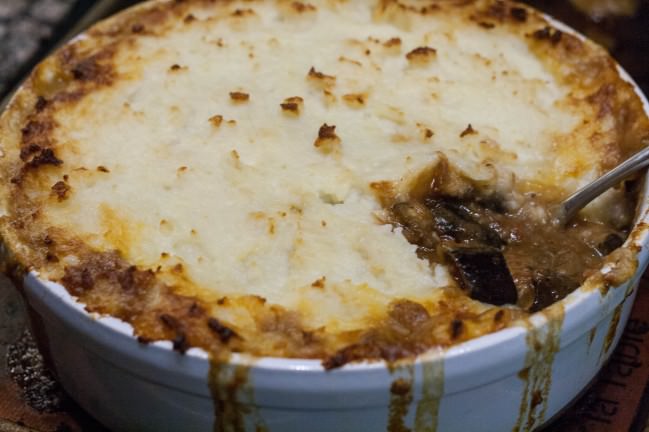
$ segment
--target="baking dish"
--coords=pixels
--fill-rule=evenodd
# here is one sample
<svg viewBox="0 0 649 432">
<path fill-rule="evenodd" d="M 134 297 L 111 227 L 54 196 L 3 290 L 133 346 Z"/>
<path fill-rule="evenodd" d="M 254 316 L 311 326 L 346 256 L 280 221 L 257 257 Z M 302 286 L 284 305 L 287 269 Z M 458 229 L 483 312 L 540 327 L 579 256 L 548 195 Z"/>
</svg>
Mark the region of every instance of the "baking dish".
<svg viewBox="0 0 649 432">
<path fill-rule="evenodd" d="M 460 344 L 445 351 L 430 352 L 413 362 L 405 361 L 389 369 L 384 362 L 350 364 L 339 370 L 325 371 L 319 361 L 235 356 L 229 365 L 211 367 L 205 353 L 193 349 L 182 355 L 171 350 L 171 343 L 140 344 L 132 335 L 130 326 L 113 318 L 90 316 L 60 285 L 40 280 L 33 272 L 24 277 L 24 294 L 34 312 L 32 321 L 41 344 L 64 387 L 78 403 L 110 429 L 119 431 L 212 430 L 216 423 L 223 430 L 238 430 L 303 431 L 398 431 L 402 425 L 418 431 L 472 431 L 533 430 L 553 417 L 590 382 L 615 348 L 631 309 L 639 279 L 647 264 L 647 194 L 645 186 L 641 201 L 640 218 L 629 241 L 639 246 L 637 271 L 631 279 L 607 291 L 579 289 L 564 300 L 533 316 L 529 328 L 513 327 Z M 412 400 L 400 400 L 389 391 L 399 378 L 415 382 Z M 215 421 L 215 412 L 224 412 L 223 407 L 215 406 L 214 396 L 233 398 L 225 403 L 227 418 Z M 219 382 L 220 390 L 211 393 L 210 380 Z"/>
<path fill-rule="evenodd" d="M 458 345 L 445 351 L 428 352 L 414 361 L 402 361 L 388 366 L 381 362 L 350 364 L 340 369 L 325 371 L 319 361 L 233 356 L 227 364 L 211 364 L 204 352 L 193 349 L 183 355 L 171 350 L 171 343 L 142 344 L 135 339 L 129 326 L 115 319 L 90 315 L 61 286 L 40 280 L 35 272 L 26 275 L 23 281 L 25 295 L 33 311 L 33 324 L 42 348 L 67 391 L 88 411 L 113 430 L 246 430 L 313 431 L 488 430 L 532 430 L 549 420 L 590 381 L 614 348 L 631 308 L 638 280 L 647 263 L 646 186 L 639 212 L 641 216 L 629 241 L 639 247 L 637 269 L 633 277 L 610 289 L 580 289 L 564 300 L 533 316 L 527 325 L 514 327 Z"/>
<path fill-rule="evenodd" d="M 80 405 L 113 431 L 212 430 L 220 421 L 215 419 L 215 403 L 210 388 L 210 376 L 217 375 L 224 395 L 234 394 L 237 406 L 229 406 L 222 430 L 255 430 L 304 431 L 357 431 L 404 430 L 394 424 L 403 424 L 416 430 L 471 431 L 533 430 L 555 415 L 587 385 L 610 355 L 620 336 L 634 300 L 638 281 L 649 257 L 644 246 L 639 255 L 640 266 L 633 278 L 602 296 L 598 290 L 587 292 L 577 291 L 548 311 L 534 316 L 530 328 L 514 327 L 461 344 L 443 352 L 432 352 L 390 369 L 383 363 L 351 364 L 339 370 L 325 371 L 319 361 L 234 357 L 229 365 L 212 368 L 205 354 L 193 349 L 182 355 L 171 350 L 170 344 L 141 345 L 132 335 L 128 325 L 114 319 L 88 316 L 61 286 L 40 280 L 32 273 L 24 278 L 24 294 L 36 314 L 32 321 L 43 348 L 63 386 Z M 413 401 L 391 401 L 390 387 L 400 378 L 415 381 Z M 530 415 L 529 406 L 535 394 L 543 395 L 543 401 Z M 555 312 L 565 306 L 565 319 L 557 325 Z M 245 371 L 246 379 L 237 386 L 236 374 Z M 638 238 L 638 244 L 646 245 L 647 236 L 644 230 Z M 536 343 L 542 344 L 539 353 L 529 347 Z"/>
</svg>

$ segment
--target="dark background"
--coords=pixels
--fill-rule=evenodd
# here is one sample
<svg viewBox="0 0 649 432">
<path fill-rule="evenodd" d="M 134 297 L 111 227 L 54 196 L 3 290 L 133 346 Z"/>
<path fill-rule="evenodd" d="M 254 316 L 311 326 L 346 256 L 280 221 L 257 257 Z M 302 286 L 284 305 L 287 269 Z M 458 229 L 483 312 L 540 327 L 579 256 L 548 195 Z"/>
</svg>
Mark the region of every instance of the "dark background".
<svg viewBox="0 0 649 432">
<path fill-rule="evenodd" d="M 92 20 L 138 2 L 136 0 L 0 0 L 0 100 L 19 83 L 22 77 L 61 40 L 71 36 L 70 31 L 81 30 L 77 25 L 84 16 Z M 525 2 L 567 23 L 594 40 L 605 46 L 639 84 L 645 94 L 649 94 L 649 0 L 527 0 Z"/>
<path fill-rule="evenodd" d="M 137 2 L 136 0 L 0 0 L 0 100 L 10 92 L 30 70 L 40 60 L 59 43 L 70 37 L 91 22 L 118 10 Z"/>
</svg>

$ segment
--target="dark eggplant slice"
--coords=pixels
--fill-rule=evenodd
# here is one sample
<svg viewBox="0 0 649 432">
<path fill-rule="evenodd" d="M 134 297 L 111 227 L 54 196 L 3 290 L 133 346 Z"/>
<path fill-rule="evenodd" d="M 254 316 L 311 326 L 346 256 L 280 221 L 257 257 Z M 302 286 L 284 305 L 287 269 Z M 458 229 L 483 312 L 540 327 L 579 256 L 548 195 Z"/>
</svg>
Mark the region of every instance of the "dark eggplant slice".
<svg viewBox="0 0 649 432">
<path fill-rule="evenodd" d="M 537 312 L 554 303 L 562 299 L 579 287 L 580 283 L 567 276 L 550 271 L 538 271 L 537 269 L 533 278 L 533 284 L 535 296 L 534 301 L 530 309 L 531 312 Z"/>
<path fill-rule="evenodd" d="M 505 214 L 507 210 L 504 201 L 503 197 L 495 193 L 491 193 L 483 196 L 476 196 L 476 203 L 482 207 L 489 210 L 499 214 Z"/>
<path fill-rule="evenodd" d="M 607 235 L 605 239 L 597 245 L 596 249 L 598 253 L 602 256 L 606 256 L 612 252 L 616 249 L 623 245 L 624 239 L 619 235 L 615 233 L 610 233 L 612 234 Z"/>
<path fill-rule="evenodd" d="M 454 265 L 457 275 L 457 279 L 464 290 L 468 292 L 469 296 L 476 300 L 495 305 L 516 304 L 517 300 L 517 290 L 503 255 L 501 251 L 495 248 L 487 247 L 465 247 L 448 250 L 448 255 Z"/>
<path fill-rule="evenodd" d="M 432 215 L 434 227 L 440 237 L 445 237 L 454 241 L 454 242 L 468 246 L 486 246 L 498 248 L 503 247 L 503 242 L 498 233 L 493 230 L 489 227 L 479 223 L 472 218 L 472 211 L 468 208 L 460 203 L 449 200 L 437 200 L 435 201 L 428 201 L 426 204 Z"/>
</svg>

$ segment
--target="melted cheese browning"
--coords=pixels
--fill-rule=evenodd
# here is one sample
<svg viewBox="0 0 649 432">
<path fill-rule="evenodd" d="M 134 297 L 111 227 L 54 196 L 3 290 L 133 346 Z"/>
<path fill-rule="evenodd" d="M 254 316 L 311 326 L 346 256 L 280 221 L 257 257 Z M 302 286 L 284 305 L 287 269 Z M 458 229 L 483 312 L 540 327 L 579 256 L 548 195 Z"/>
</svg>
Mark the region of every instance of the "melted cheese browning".
<svg viewBox="0 0 649 432">
<path fill-rule="evenodd" d="M 500 328 L 519 315 L 509 310 L 492 320 L 496 310 L 459 295 L 445 267 L 422 260 L 400 231 L 381 222 L 382 198 L 398 196 L 412 178 L 438 160 L 440 152 L 472 178 L 510 188 L 566 194 L 583 185 L 635 149 L 626 143 L 649 129 L 637 98 L 600 49 L 553 29 L 531 9 L 499 1 L 417 3 L 336 1 L 311 2 L 272 1 L 196 3 L 150 2 L 104 22 L 39 66 L 2 118 L 3 236 L 19 263 L 65 285 L 92 309 L 130 320 L 143 338 L 174 338 L 180 350 L 191 344 L 223 352 L 223 345 L 260 355 L 327 356 L 362 339 L 367 330 L 403 315 L 396 303 L 424 307 L 427 314 L 439 317 L 445 334 L 427 341 L 427 346 L 448 344 Z M 447 327 L 461 313 L 472 329 L 461 336 Z M 384 357 L 383 353 L 356 353 L 349 358 Z M 593 206 L 591 218 L 602 218 Z M 213 333 L 191 329 L 201 325 Z"/>
</svg>

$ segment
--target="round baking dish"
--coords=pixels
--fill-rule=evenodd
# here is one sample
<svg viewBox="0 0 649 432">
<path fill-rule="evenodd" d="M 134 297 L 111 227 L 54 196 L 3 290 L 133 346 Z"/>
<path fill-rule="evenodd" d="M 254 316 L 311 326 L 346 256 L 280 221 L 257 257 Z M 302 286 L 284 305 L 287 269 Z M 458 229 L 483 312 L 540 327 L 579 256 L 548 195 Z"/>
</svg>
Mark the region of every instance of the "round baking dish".
<svg viewBox="0 0 649 432">
<path fill-rule="evenodd" d="M 419 431 L 531 431 L 551 418 L 587 385 L 606 361 L 616 345 L 631 310 L 639 279 L 649 260 L 647 223 L 649 223 L 647 186 L 645 182 L 637 224 L 628 241 L 640 247 L 637 271 L 627 282 L 606 291 L 579 289 L 560 302 L 533 316 L 527 327 L 513 327 L 463 343 L 445 351 L 435 351 L 389 368 L 382 362 L 351 364 L 337 370 L 325 371 L 319 361 L 235 356 L 228 365 L 211 365 L 204 351 L 193 349 L 182 355 L 172 350 L 170 343 L 141 344 L 133 337 L 130 326 L 113 318 L 91 316 L 58 284 L 40 280 L 36 273 L 27 274 L 24 279 L 24 293 L 33 312 L 32 321 L 41 344 L 63 386 L 80 405 L 111 429 L 116 431 L 213 430 L 323 431 L 399 431 L 409 429 Z M 412 383 L 411 391 L 400 391 L 404 383 Z"/>
<path fill-rule="evenodd" d="M 532 316 L 524 326 L 516 326 L 454 346 L 449 349 L 429 352 L 415 359 L 387 366 L 384 362 L 356 363 L 326 372 L 319 361 L 233 356 L 227 364 L 212 364 L 205 352 L 193 348 L 183 355 L 172 350 L 169 342 L 142 344 L 135 338 L 129 325 L 113 318 L 90 315 L 62 286 L 40 279 L 34 271 L 23 276 L 23 291 L 30 308 L 33 328 L 40 346 L 67 392 L 85 409 L 113 431 L 127 431 L 349 431 L 531 431 L 550 420 L 589 383 L 616 346 L 631 309 L 639 279 L 649 260 L 648 183 L 645 179 L 636 225 L 626 244 L 637 246 L 638 270 L 623 283 L 605 290 L 580 288 L 565 299 Z M 648 114 L 649 106 L 636 87 Z M 612 270 L 604 266 L 602 274 Z"/>
<path fill-rule="evenodd" d="M 617 343 L 633 303 L 639 278 L 648 261 L 647 233 L 644 229 L 633 238 L 641 247 L 638 270 L 631 279 L 607 292 L 578 290 L 561 302 L 532 317 L 529 327 L 512 327 L 456 346 L 446 351 L 435 351 L 390 368 L 381 362 L 348 365 L 338 370 L 325 371 L 319 361 L 235 356 L 228 365 L 211 366 L 206 354 L 199 350 L 190 350 L 184 355 L 172 351 L 170 344 L 143 345 L 134 338 L 128 325 L 112 318 L 89 316 L 60 285 L 40 280 L 33 272 L 24 278 L 24 293 L 35 314 L 32 320 L 41 343 L 63 386 L 78 403 L 113 431 L 201 431 L 216 430 L 323 431 L 400 431 L 405 426 L 417 431 L 474 431 L 533 430 L 553 416 L 584 388 L 608 358 Z M 399 394 L 399 383 L 413 382 L 412 393 Z M 222 403 L 215 402 L 215 397 L 227 398 Z"/>
</svg>

